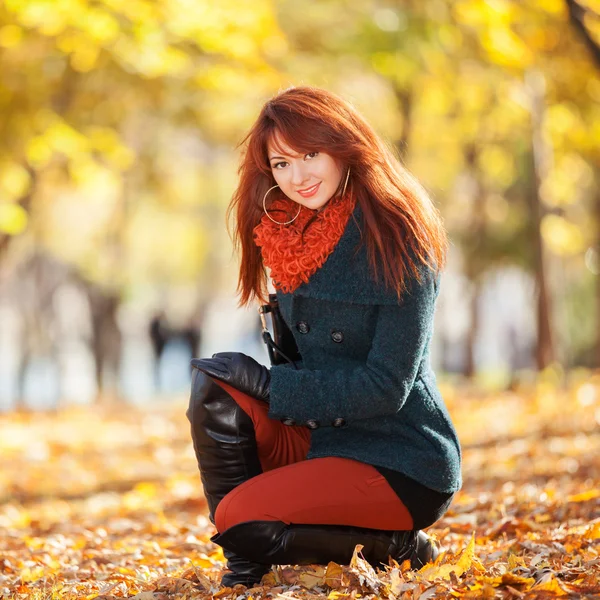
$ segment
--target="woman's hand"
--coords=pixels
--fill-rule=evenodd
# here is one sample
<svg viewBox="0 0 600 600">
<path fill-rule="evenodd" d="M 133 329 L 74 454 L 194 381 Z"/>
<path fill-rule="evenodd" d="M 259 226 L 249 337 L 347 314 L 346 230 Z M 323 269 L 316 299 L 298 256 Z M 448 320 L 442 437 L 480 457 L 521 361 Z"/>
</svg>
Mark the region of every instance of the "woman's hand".
<svg viewBox="0 0 600 600">
<path fill-rule="evenodd" d="M 269 403 L 270 382 L 271 378 L 269 369 L 262 365 L 252 358 L 242 353 L 236 352 L 224 352 L 213 354 L 212 358 L 192 359 L 191 365 L 210 376 L 226 383 L 246 394 Z"/>
</svg>

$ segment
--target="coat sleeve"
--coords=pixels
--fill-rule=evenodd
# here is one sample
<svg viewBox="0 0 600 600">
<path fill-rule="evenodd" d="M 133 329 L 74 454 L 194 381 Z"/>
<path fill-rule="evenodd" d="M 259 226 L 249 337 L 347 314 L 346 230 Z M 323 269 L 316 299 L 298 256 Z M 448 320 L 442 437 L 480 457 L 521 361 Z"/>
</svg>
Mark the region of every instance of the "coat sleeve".
<svg viewBox="0 0 600 600">
<path fill-rule="evenodd" d="M 422 359 L 433 329 L 434 306 L 437 293 L 437 281 L 432 271 L 426 271 L 422 283 L 413 280 L 409 291 L 405 293 L 400 304 L 392 305 L 379 305 L 376 327 L 371 348 L 365 363 L 351 368 L 331 370 L 293 370 L 276 366 L 271 368 L 271 380 L 269 417 L 275 419 L 293 418 L 299 426 L 312 419 L 318 421 L 321 426 L 330 426 L 335 419 L 342 418 L 347 422 L 395 414 L 401 410 L 413 386 Z"/>
</svg>

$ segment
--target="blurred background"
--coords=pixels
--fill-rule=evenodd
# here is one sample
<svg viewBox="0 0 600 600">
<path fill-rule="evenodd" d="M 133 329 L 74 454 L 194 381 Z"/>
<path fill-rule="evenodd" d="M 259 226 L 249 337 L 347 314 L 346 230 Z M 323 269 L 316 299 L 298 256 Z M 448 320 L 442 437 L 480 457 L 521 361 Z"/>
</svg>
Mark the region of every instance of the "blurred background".
<svg viewBox="0 0 600 600">
<path fill-rule="evenodd" d="M 437 309 L 431 360 L 439 378 L 505 389 L 549 372 L 558 377 L 600 366 L 600 3 L 596 0 L 330 0 L 306 2 L 258 0 L 2 0 L 0 10 L 0 410 L 56 408 L 77 404 L 145 402 L 184 394 L 189 388 L 189 358 L 229 350 L 244 351 L 266 364 L 256 307 L 237 308 L 237 260 L 226 228 L 225 211 L 236 182 L 240 141 L 269 96 L 291 85 L 317 85 L 341 94 L 361 111 L 429 191 L 443 215 L 452 243 Z"/>
</svg>

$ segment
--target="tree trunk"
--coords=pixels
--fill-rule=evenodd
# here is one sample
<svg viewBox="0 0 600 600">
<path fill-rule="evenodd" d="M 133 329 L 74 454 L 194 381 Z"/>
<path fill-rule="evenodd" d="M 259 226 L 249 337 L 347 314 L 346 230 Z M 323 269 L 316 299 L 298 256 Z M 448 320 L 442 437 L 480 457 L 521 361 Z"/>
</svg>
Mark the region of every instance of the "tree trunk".
<svg viewBox="0 0 600 600">
<path fill-rule="evenodd" d="M 406 162 L 409 146 L 412 128 L 412 119 L 413 95 L 411 90 L 400 88 L 395 88 L 395 94 L 400 106 L 402 118 L 402 129 L 396 141 L 396 145 L 399 154 L 403 162 Z"/>
<path fill-rule="evenodd" d="M 596 348 L 594 360 L 594 367 L 600 369 L 600 168 L 596 168 L 595 171 L 596 190 L 595 203 L 596 235 L 596 241 L 595 246 L 596 252 L 595 257 L 596 265 L 595 263 L 596 271 L 594 274 L 596 278 L 596 325 L 595 329 L 596 333 Z"/>
<path fill-rule="evenodd" d="M 470 304 L 470 328 L 467 335 L 466 346 L 464 375 L 470 379 L 476 374 L 475 354 L 475 346 L 480 327 L 480 312 L 479 307 L 482 284 L 481 279 L 485 267 L 482 258 L 482 248 L 486 234 L 485 190 L 479 170 L 478 161 L 478 149 L 473 143 L 464 148 L 464 156 L 472 195 L 471 204 L 472 208 L 465 257 L 465 273 L 472 285 L 472 292 Z"/>
<path fill-rule="evenodd" d="M 533 227 L 535 262 L 535 279 L 537 298 L 537 313 L 536 318 L 537 330 L 536 363 L 538 370 L 542 370 L 555 361 L 555 352 L 551 321 L 551 298 L 547 276 L 547 259 L 541 229 L 542 220 L 545 213 L 541 192 L 542 184 L 548 172 L 551 155 L 551 149 L 545 141 L 543 135 L 543 125 L 545 113 L 545 82 L 541 73 L 535 72 L 529 72 L 526 76 L 526 83 L 530 96 L 530 109 L 532 125 L 533 183 L 531 191 L 531 214 Z"/>
</svg>

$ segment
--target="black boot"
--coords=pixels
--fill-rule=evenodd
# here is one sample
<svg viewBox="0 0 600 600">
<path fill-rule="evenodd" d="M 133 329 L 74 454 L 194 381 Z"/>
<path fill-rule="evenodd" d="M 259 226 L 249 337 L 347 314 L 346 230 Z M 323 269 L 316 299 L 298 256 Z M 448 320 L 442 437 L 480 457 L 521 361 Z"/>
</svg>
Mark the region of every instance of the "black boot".
<svg viewBox="0 0 600 600">
<path fill-rule="evenodd" d="M 213 525 L 216 508 L 223 497 L 237 486 L 262 472 L 257 450 L 253 422 L 229 394 L 209 377 L 197 369 L 193 369 L 190 401 L 187 416 L 191 424 L 191 434 L 209 510 L 209 517 Z M 228 567 L 232 572 L 223 576 L 222 585 L 232 586 L 239 583 L 249 586 L 259 582 L 264 574 L 270 570 L 270 565 L 255 563 L 236 555 L 233 551 L 225 549 L 224 554 L 228 561 Z"/>
<path fill-rule="evenodd" d="M 411 559 L 411 567 L 414 569 L 420 569 L 426 564 L 435 561 L 439 554 L 439 550 L 424 531 L 419 531 L 417 536 L 416 545 L 416 549 Z"/>
<path fill-rule="evenodd" d="M 409 558 L 412 569 L 418 569 L 437 556 L 437 550 L 424 532 L 415 530 L 405 531 L 388 531 L 347 526 L 327 525 L 287 525 L 279 521 L 249 521 L 236 525 L 213 537 L 213 541 L 247 559 L 264 564 L 327 564 L 330 560 L 342 564 L 349 564 L 356 544 L 363 544 L 362 555 L 374 567 L 388 564 L 389 555 L 400 563 Z"/>
</svg>

